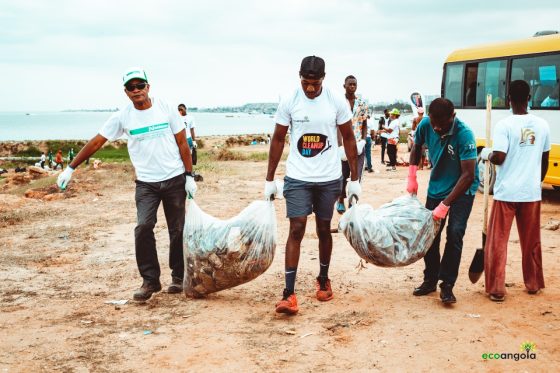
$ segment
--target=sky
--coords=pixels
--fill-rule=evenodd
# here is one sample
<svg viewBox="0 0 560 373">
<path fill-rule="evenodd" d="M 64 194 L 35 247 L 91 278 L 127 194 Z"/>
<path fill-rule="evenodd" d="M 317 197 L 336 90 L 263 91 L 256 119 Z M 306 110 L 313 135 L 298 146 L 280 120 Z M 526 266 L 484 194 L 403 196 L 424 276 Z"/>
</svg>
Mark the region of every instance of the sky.
<svg viewBox="0 0 560 373">
<path fill-rule="evenodd" d="M 413 91 L 429 94 L 440 94 L 443 61 L 453 50 L 479 44 L 526 38 L 541 30 L 560 30 L 560 1 L 486 1 L 312 0 L 238 0 L 234 1 L 114 0 L 79 1 L 51 0 L 0 0 L 0 111 L 49 111 L 123 107 L 129 102 L 122 88 L 122 75 L 129 66 L 141 66 L 146 70 L 151 87 L 150 94 L 194 107 L 236 106 L 251 102 L 277 102 L 280 96 L 292 91 L 299 86 L 298 73 L 301 59 L 308 55 L 322 56 L 326 62 L 325 85 L 341 91 L 344 78 L 352 73 L 358 79 L 358 93 L 372 102 L 390 102 L 407 99 Z"/>
</svg>

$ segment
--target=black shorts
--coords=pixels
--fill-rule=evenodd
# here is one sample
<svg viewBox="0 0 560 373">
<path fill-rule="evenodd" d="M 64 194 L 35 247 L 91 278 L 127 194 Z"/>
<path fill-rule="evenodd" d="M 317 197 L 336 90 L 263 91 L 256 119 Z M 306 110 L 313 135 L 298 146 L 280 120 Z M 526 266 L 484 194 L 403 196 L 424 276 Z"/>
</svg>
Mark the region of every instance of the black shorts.
<svg viewBox="0 0 560 373">
<path fill-rule="evenodd" d="M 308 182 L 290 178 L 286 176 L 284 180 L 283 194 L 286 201 L 287 217 L 291 218 L 307 216 L 314 212 L 317 218 L 324 220 L 331 220 L 333 215 L 334 207 L 335 202 L 339 196 L 342 189 L 342 177 L 338 179 L 325 182 Z"/>
</svg>

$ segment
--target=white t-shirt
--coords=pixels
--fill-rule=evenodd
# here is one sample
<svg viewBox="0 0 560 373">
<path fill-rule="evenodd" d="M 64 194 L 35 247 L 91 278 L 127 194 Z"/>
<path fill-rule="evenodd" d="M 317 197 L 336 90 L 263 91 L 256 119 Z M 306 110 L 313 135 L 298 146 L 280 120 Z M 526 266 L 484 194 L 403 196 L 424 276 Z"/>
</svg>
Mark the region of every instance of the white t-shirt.
<svg viewBox="0 0 560 373">
<path fill-rule="evenodd" d="M 385 118 L 385 121 L 382 127 L 384 129 L 390 128 L 388 123 L 390 119 L 391 118 Z M 388 133 L 384 132 L 383 131 L 380 135 L 380 137 L 387 139 L 389 135 Z"/>
<path fill-rule="evenodd" d="M 196 128 L 195 124 L 195 120 L 193 116 L 190 114 L 188 113 L 184 116 L 180 116 L 180 118 L 183 122 L 186 130 L 186 134 L 187 138 L 191 138 L 191 128 Z"/>
<path fill-rule="evenodd" d="M 493 140 L 493 151 L 499 151 L 507 154 L 504 163 L 497 167 L 497 174 L 494 189 L 494 199 L 507 202 L 532 202 L 541 200 L 541 171 L 542 153 L 551 150 L 549 125 L 545 120 L 531 114 L 524 115 L 512 115 L 499 121 L 496 125 Z"/>
<path fill-rule="evenodd" d="M 321 94 L 314 99 L 308 99 L 300 86 L 293 94 L 281 100 L 276 113 L 275 122 L 280 125 L 290 126 L 290 151 L 286 166 L 286 176 L 295 179 L 308 182 L 322 182 L 336 180 L 342 176 L 341 164 L 337 149 L 337 126 L 352 120 L 352 115 L 348 104 L 343 96 L 323 86 Z"/>
<path fill-rule="evenodd" d="M 393 120 L 385 127 L 392 130 L 392 132 L 391 133 L 387 133 L 387 138 L 389 139 L 393 138 L 397 138 L 399 137 L 400 127 L 400 122 L 398 118 L 397 118 Z"/>
<path fill-rule="evenodd" d="M 131 103 L 121 111 L 114 113 L 107 121 L 98 133 L 109 140 L 115 140 L 125 135 L 128 140 L 128 149 L 131 160 L 135 168 L 138 181 L 155 182 L 163 181 L 184 173 L 184 167 L 174 135 L 185 129 L 179 117 L 177 110 L 166 102 L 152 97 L 152 107 L 145 110 L 137 110 Z"/>
</svg>

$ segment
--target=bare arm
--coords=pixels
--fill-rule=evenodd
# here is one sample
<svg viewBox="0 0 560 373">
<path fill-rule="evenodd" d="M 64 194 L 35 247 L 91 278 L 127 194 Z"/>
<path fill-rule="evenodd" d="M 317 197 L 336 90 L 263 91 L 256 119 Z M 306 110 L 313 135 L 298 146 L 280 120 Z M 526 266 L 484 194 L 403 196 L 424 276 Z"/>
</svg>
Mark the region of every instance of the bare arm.
<svg viewBox="0 0 560 373">
<path fill-rule="evenodd" d="M 449 206 L 460 196 L 464 194 L 469 189 L 473 182 L 475 178 L 475 173 L 476 159 L 468 160 L 461 161 L 461 175 L 458 180 L 455 186 L 447 198 L 442 201 L 444 205 Z"/>
<path fill-rule="evenodd" d="M 364 141 L 367 137 L 367 119 L 363 121 L 362 126 L 362 139 L 364 139 Z"/>
<path fill-rule="evenodd" d="M 418 166 L 420 163 L 422 152 L 422 145 L 419 145 L 415 143 L 410 153 L 409 164 L 411 166 Z"/>
<path fill-rule="evenodd" d="M 358 180 L 357 157 L 357 149 L 356 142 L 352 128 L 352 121 L 350 120 L 343 124 L 338 126 L 338 127 L 343 138 L 343 143 L 350 170 L 351 177 L 351 181 L 355 181 Z"/>
<path fill-rule="evenodd" d="M 108 139 L 99 134 L 98 134 L 92 138 L 79 152 L 72 162 L 71 161 L 70 167 L 74 169 L 78 167 L 82 163 L 89 158 L 95 153 L 104 145 L 107 140 Z"/>
<path fill-rule="evenodd" d="M 183 162 L 184 166 L 186 172 L 192 172 L 192 159 L 189 147 L 187 142 L 186 135 L 186 130 L 184 129 L 174 135 L 175 139 L 178 146 L 180 155 Z"/>
<path fill-rule="evenodd" d="M 500 165 L 504 163 L 507 154 L 503 152 L 496 151 L 492 151 L 494 152 L 491 152 L 488 158 L 490 162 L 496 165 Z"/>
<path fill-rule="evenodd" d="M 195 141 L 196 141 L 195 136 L 195 132 L 194 128 L 191 128 L 190 131 L 192 140 Z"/>
<path fill-rule="evenodd" d="M 343 145 L 343 143 L 342 134 L 341 134 L 339 129 L 337 127 L 337 142 L 339 147 Z"/>
<path fill-rule="evenodd" d="M 288 126 L 284 126 L 276 123 L 275 129 L 270 145 L 268 161 L 268 168 L 266 178 L 267 181 L 274 181 L 274 175 L 282 154 L 285 142 L 286 135 L 288 130 Z"/>
<path fill-rule="evenodd" d="M 541 182 L 543 181 L 545 177 L 548 170 L 549 162 L 549 151 L 542 153 L 541 168 Z"/>
</svg>

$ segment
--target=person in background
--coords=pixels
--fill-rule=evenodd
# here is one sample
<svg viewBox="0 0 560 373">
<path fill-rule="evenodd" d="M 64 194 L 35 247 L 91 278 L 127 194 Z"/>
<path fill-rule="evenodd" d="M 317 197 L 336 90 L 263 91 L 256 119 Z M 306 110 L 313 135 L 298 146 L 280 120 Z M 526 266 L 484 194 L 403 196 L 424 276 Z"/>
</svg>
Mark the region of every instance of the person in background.
<svg viewBox="0 0 560 373">
<path fill-rule="evenodd" d="M 52 151 L 49 148 L 48 155 L 48 163 L 49 161 L 48 166 L 52 169 L 54 169 L 53 165 L 54 163 L 54 159 Z"/>
<path fill-rule="evenodd" d="M 506 293 L 505 280 L 507 257 L 507 248 L 514 216 L 516 220 L 522 254 L 522 267 L 524 283 L 529 294 L 535 294 L 545 286 L 543 273 L 540 230 L 540 219 L 542 192 L 541 184 L 548 170 L 550 145 L 550 129 L 548 123 L 543 119 L 528 113 L 528 105 L 530 98 L 530 85 L 521 79 L 510 83 L 508 97 L 513 113 L 496 124 L 492 141 L 492 148 L 483 148 L 479 157 L 501 167 L 495 180 L 493 201 L 484 253 L 485 290 L 492 301 L 503 301 Z"/>
<path fill-rule="evenodd" d="M 366 164 L 365 171 L 366 169 L 369 173 L 373 172 L 372 164 L 372 160 L 371 156 L 372 148 L 374 148 L 375 144 L 373 140 L 375 137 L 375 131 L 371 125 L 369 125 L 370 121 L 369 122 L 370 116 L 368 113 L 367 118 L 366 139 L 366 143 L 364 151 L 365 152 Z M 367 99 L 366 104 L 367 106 Z M 369 113 L 369 106 L 368 111 Z"/>
<path fill-rule="evenodd" d="M 397 157 L 397 149 L 399 141 L 400 127 L 400 122 L 398 118 L 400 117 L 400 111 L 395 108 L 390 112 L 390 120 L 389 124 L 384 126 L 384 128 L 381 132 L 386 135 L 387 143 L 387 153 L 390 161 L 387 170 L 392 172 L 396 171 Z"/>
<path fill-rule="evenodd" d="M 390 122 L 390 116 L 389 111 L 388 109 L 384 109 L 384 115 L 380 117 L 378 124 L 378 133 L 380 137 L 381 149 L 381 161 L 382 165 L 385 165 L 385 160 L 384 160 L 387 143 L 387 133 L 385 132 L 384 131 L 389 124 Z"/>
<path fill-rule="evenodd" d="M 360 95 L 356 95 L 357 85 L 357 79 L 352 75 L 345 77 L 345 82 L 343 86 L 345 90 L 345 97 L 353 116 L 352 119 L 352 127 L 357 145 L 358 159 L 358 180 L 361 181 L 364 165 L 364 148 L 366 144 L 367 128 L 367 121 L 368 109 L 367 102 L 362 99 Z M 337 135 L 339 150 L 341 155 L 342 177 L 342 189 L 336 205 L 336 209 L 339 214 L 343 214 L 346 210 L 344 201 L 346 197 L 346 191 L 347 181 L 350 176 L 350 167 L 344 151 L 342 135 L 338 129 Z M 349 208 L 353 202 L 349 201 Z"/>
<path fill-rule="evenodd" d="M 550 94 L 541 102 L 541 107 L 556 107 L 556 108 L 560 106 L 560 84 L 558 83 L 557 83 Z"/>
<path fill-rule="evenodd" d="M 73 148 L 71 148 L 68 154 L 69 163 L 71 163 L 73 160 L 75 156 L 75 154 Z"/>
<path fill-rule="evenodd" d="M 189 114 L 185 105 L 181 103 L 177 107 L 186 130 L 187 140 L 192 156 L 192 161 L 193 165 L 196 165 L 197 161 L 196 151 L 197 147 L 197 143 L 195 139 L 195 120 L 191 113 Z"/>
<path fill-rule="evenodd" d="M 470 128 L 456 117 L 453 104 L 449 99 L 437 98 L 429 105 L 429 115 L 420 122 L 416 130 L 413 150 L 410 154 L 410 163 L 407 184 L 407 192 L 414 196 L 418 193 L 417 170 L 421 158 L 422 146 L 426 144 L 431 155 L 433 153 L 433 169 L 430 175 L 425 208 L 432 210 L 433 219 L 441 221 L 441 226 L 432 244 L 424 258 L 425 266 L 423 283 L 412 292 L 416 296 L 423 296 L 436 291 L 438 280 L 442 281 L 440 285 L 440 298 L 443 304 L 451 304 L 457 302 L 452 290 L 457 279 L 461 256 L 464 236 L 478 186 L 477 155 L 475 137 Z M 446 233 L 446 242 L 443 256 L 440 262 L 440 249 L 441 233 L 445 225 L 448 213 L 449 217 Z"/>
<path fill-rule="evenodd" d="M 295 290 L 295 282 L 300 253 L 301 242 L 304 236 L 307 222 L 307 216 L 314 212 L 319 245 L 319 275 L 316 280 L 316 296 L 319 301 L 328 301 L 334 298 L 328 273 L 332 249 L 332 238 L 330 228 L 334 204 L 341 191 L 342 183 L 342 172 L 340 158 L 336 145 L 338 127 L 342 135 L 344 147 L 349 162 L 351 179 L 348 185 L 348 198 L 360 198 L 361 188 L 358 178 L 356 141 L 352 127 L 352 114 L 348 104 L 342 96 L 322 85 L 325 74 L 325 62 L 321 57 L 309 56 L 302 60 L 299 74 L 301 86 L 291 95 L 282 99 L 276 112 L 276 124 L 270 147 L 264 194 L 266 199 L 271 199 L 277 192 L 274 175 L 282 154 L 289 126 L 291 141 L 290 151 L 286 164 L 286 173 L 283 190 L 290 224 L 285 256 L 285 287 L 281 300 L 276 305 L 276 312 L 292 315 L 299 311 Z"/>
<path fill-rule="evenodd" d="M 46 155 L 43 151 L 41 154 L 40 161 L 40 166 L 43 170 L 45 165 L 46 159 Z"/>
<path fill-rule="evenodd" d="M 137 212 L 137 224 L 134 230 L 136 260 L 143 282 L 141 286 L 132 296 L 135 301 L 143 302 L 162 289 L 160 278 L 161 272 L 156 247 L 154 231 L 159 205 L 163 203 L 170 243 L 169 256 L 169 264 L 171 271 L 171 282 L 167 293 L 182 293 L 184 270 L 183 245 L 183 232 L 185 216 L 185 200 L 187 196 L 194 198 L 197 188 L 192 173 L 192 163 L 184 127 L 175 109 L 164 100 L 149 96 L 150 85 L 144 70 L 137 67 L 128 69 L 123 76 L 124 91 L 131 102 L 122 110 L 114 113 L 105 123 L 97 135 L 84 146 L 64 172 L 59 175 L 57 184 L 63 191 L 67 187 L 75 168 L 91 156 L 105 144 L 107 140 L 114 140 L 126 135 L 129 154 L 136 173 L 136 188 L 135 197 Z"/>
<path fill-rule="evenodd" d="M 411 130 L 408 136 L 409 146 L 410 151 L 412 151 L 414 143 L 414 138 L 417 126 L 423 118 L 424 114 L 424 108 L 422 107 L 417 108 L 418 116 L 413 119 L 412 123 Z M 426 156 L 425 158 L 426 150 L 424 145 L 421 155 L 422 153 L 421 158 L 418 170 L 422 170 L 425 162 Z"/>
<path fill-rule="evenodd" d="M 53 168 L 53 170 L 56 170 L 60 164 L 62 170 L 64 170 L 62 150 L 59 149 L 55 157 L 55 164 Z"/>
</svg>

